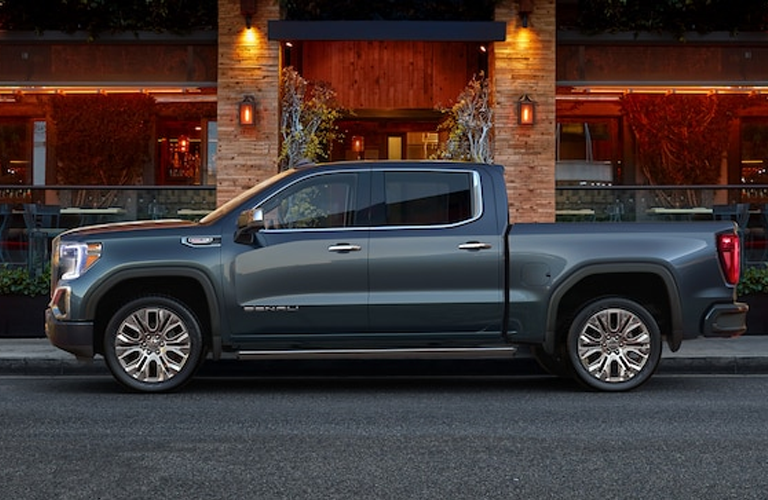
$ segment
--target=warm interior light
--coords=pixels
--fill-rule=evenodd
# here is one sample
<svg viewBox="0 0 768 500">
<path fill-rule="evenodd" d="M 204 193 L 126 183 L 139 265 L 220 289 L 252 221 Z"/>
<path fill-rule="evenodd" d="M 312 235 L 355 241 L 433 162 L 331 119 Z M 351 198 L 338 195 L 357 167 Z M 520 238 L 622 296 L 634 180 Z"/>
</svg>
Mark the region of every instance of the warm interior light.
<svg viewBox="0 0 768 500">
<path fill-rule="evenodd" d="M 253 125 L 255 121 L 254 115 L 255 113 L 255 99 L 251 96 L 245 96 L 243 100 L 239 106 L 239 124 L 242 126 Z"/>
<path fill-rule="evenodd" d="M 353 136 L 352 139 L 352 150 L 357 153 L 360 153 L 364 151 L 364 137 L 362 136 Z"/>
<path fill-rule="evenodd" d="M 364 136 L 352 136 L 352 149 L 354 153 L 356 153 L 358 160 L 362 158 L 362 154 L 365 150 L 364 141 Z"/>
</svg>

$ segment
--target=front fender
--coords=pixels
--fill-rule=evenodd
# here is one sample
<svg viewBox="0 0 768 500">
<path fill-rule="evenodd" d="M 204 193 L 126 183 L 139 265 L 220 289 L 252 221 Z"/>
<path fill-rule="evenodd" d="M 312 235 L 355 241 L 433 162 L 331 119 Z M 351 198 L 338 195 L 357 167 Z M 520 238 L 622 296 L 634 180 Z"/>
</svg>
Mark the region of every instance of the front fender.
<svg viewBox="0 0 768 500">
<path fill-rule="evenodd" d="M 105 277 L 89 288 L 82 301 L 87 305 L 84 312 L 86 318 L 95 318 L 98 306 L 101 300 L 123 283 L 129 280 L 146 279 L 156 279 L 160 277 L 171 279 L 177 277 L 192 279 L 199 283 L 205 295 L 205 299 L 210 313 L 210 323 L 212 354 L 216 360 L 220 355 L 221 349 L 221 331 L 222 319 L 219 302 L 212 277 L 202 269 L 186 266 L 171 266 L 167 265 L 143 266 L 139 268 L 119 269 Z"/>
</svg>

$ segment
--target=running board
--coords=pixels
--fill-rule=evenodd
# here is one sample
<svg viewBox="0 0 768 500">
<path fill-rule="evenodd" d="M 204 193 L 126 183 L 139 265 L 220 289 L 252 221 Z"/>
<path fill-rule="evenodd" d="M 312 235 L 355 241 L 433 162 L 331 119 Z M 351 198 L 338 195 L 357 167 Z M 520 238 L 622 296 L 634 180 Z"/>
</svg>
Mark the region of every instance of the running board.
<svg viewBox="0 0 768 500">
<path fill-rule="evenodd" d="M 240 351 L 237 355 L 238 359 L 246 360 L 263 359 L 405 359 L 473 359 L 508 358 L 516 354 L 517 348 L 512 346 L 503 347 L 471 348 L 416 348 L 410 349 L 406 348 L 390 349 L 312 349 Z"/>
</svg>

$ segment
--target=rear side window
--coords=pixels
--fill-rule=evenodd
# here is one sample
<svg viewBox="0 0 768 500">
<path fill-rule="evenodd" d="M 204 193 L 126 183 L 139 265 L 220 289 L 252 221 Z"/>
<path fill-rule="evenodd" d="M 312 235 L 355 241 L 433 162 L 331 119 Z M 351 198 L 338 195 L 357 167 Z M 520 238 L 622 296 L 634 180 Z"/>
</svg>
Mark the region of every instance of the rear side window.
<svg viewBox="0 0 768 500">
<path fill-rule="evenodd" d="M 453 224 L 471 219 L 473 215 L 473 174 L 468 172 L 416 172 L 399 171 L 384 173 L 385 199 L 385 226 L 413 226 Z"/>
</svg>

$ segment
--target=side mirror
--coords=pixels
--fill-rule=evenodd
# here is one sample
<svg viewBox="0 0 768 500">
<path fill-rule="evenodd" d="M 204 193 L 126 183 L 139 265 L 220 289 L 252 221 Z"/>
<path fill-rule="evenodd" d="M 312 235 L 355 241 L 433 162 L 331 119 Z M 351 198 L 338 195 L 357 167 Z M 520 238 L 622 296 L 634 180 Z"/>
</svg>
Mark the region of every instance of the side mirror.
<svg viewBox="0 0 768 500">
<path fill-rule="evenodd" d="M 253 234 L 265 228 L 264 221 L 263 210 L 259 208 L 242 211 L 237 220 L 237 228 L 235 236 L 236 243 L 253 244 Z"/>
</svg>

